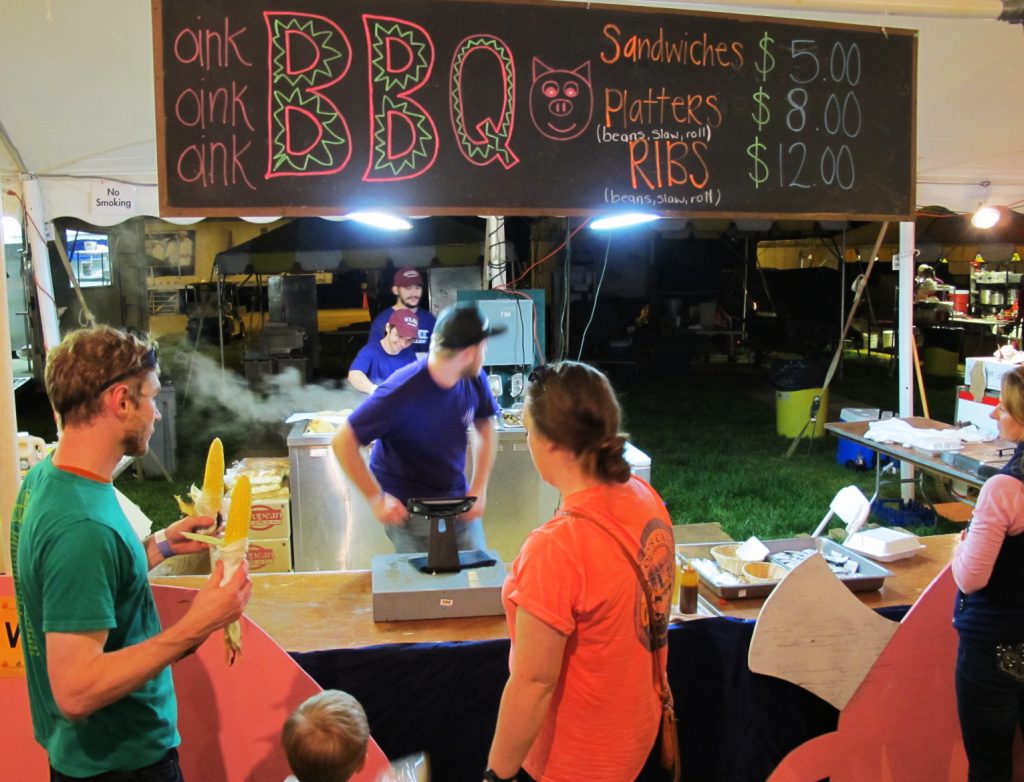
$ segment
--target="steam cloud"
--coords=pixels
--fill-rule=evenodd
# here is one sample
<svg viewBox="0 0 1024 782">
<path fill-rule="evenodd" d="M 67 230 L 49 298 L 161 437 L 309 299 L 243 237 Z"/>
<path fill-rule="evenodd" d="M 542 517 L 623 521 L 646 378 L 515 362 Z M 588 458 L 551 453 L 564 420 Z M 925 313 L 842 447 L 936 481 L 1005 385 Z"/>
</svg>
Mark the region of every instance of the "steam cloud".
<svg viewBox="0 0 1024 782">
<path fill-rule="evenodd" d="M 262 392 L 254 392 L 244 378 L 229 370 L 223 370 L 217 362 L 197 352 L 175 354 L 170 363 L 177 393 L 189 399 L 190 403 L 201 406 L 214 402 L 228 409 L 236 419 L 281 425 L 290 415 L 299 412 L 338 411 L 357 407 L 367 397 L 343 383 L 339 386 L 304 384 L 297 368 L 289 368 L 280 374 L 264 376 Z"/>
</svg>

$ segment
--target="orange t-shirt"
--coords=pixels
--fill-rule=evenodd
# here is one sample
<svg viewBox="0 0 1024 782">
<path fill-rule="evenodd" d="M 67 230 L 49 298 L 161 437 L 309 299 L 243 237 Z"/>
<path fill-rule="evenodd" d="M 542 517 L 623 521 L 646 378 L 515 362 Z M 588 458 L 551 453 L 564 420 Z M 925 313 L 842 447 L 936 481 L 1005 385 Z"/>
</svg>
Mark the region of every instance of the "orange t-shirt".
<svg viewBox="0 0 1024 782">
<path fill-rule="evenodd" d="M 634 569 L 629 566 L 621 549 L 591 518 L 612 532 L 635 557 L 650 586 L 657 620 L 653 639 L 663 671 L 667 657 L 667 623 L 675 568 L 673 530 L 663 502 L 651 486 L 633 476 L 627 483 L 595 486 L 565 499 L 561 513 L 531 533 L 513 564 L 501 594 L 515 650 L 515 610 L 520 606 L 567 638 L 561 676 L 547 716 L 522 766 L 537 781 L 621 782 L 636 778 L 655 743 L 660 717 L 660 700 L 655 683 L 646 599 Z"/>
</svg>

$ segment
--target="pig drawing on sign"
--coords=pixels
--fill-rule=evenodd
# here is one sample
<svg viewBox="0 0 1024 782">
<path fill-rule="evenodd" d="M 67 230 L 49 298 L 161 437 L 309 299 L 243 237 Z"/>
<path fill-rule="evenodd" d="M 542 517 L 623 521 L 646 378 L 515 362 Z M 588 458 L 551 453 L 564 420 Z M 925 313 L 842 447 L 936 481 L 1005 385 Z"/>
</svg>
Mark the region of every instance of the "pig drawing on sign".
<svg viewBox="0 0 1024 782">
<path fill-rule="evenodd" d="M 590 71 L 590 60 L 586 61 L 573 70 L 553 68 L 547 65 L 538 58 L 533 57 L 533 81 L 530 94 L 530 111 L 534 125 L 543 136 L 555 141 L 565 141 L 578 137 L 589 126 L 593 110 L 593 94 Z"/>
</svg>

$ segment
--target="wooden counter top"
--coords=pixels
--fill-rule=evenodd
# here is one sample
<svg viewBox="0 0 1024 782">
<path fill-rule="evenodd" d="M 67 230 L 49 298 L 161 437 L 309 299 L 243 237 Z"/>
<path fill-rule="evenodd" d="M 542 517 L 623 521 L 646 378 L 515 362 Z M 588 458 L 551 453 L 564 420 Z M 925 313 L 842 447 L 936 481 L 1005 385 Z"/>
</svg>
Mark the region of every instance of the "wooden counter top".
<svg viewBox="0 0 1024 782">
<path fill-rule="evenodd" d="M 255 588 L 246 613 L 286 650 L 299 652 L 339 648 L 355 648 L 379 644 L 490 640 L 508 637 L 505 620 L 502 616 L 374 623 L 372 615 L 371 575 L 369 571 L 260 574 L 251 576 Z M 921 537 L 926 548 L 914 557 L 882 565 L 894 573 L 879 591 L 857 593 L 862 601 L 871 608 L 912 604 L 950 559 L 958 534 Z M 703 595 L 726 616 L 753 620 L 759 614 L 764 598 L 723 601 L 702 586 Z M 206 582 L 206 576 L 164 576 L 151 579 L 156 584 L 193 588 L 200 588 Z"/>
<path fill-rule="evenodd" d="M 245 613 L 286 650 L 299 652 L 339 648 L 351 648 L 390 643 L 409 643 L 484 640 L 508 637 L 504 616 L 374 623 L 372 607 L 371 572 L 366 570 L 337 572 L 252 574 L 253 594 Z M 200 588 L 206 581 L 206 576 L 153 577 L 154 584 L 194 588 Z"/>
</svg>

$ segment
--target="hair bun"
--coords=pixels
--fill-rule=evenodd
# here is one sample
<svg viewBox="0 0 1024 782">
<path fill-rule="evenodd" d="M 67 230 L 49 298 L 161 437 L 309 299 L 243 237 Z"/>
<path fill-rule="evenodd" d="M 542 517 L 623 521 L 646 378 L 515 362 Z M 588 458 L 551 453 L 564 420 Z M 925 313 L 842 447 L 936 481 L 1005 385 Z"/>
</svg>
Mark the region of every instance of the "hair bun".
<svg viewBox="0 0 1024 782">
<path fill-rule="evenodd" d="M 630 466 L 624 454 L 627 437 L 621 434 L 616 434 L 605 438 L 595 450 L 597 472 L 605 479 L 620 483 L 627 481 L 630 475 Z"/>
</svg>

